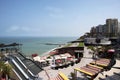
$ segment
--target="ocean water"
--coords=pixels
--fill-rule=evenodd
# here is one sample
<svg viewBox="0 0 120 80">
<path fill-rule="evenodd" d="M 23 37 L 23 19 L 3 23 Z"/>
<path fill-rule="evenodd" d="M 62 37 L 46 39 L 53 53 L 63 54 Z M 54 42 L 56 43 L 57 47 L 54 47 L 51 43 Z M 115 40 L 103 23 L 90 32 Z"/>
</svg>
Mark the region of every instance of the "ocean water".
<svg viewBox="0 0 120 80">
<path fill-rule="evenodd" d="M 59 44 L 64 44 L 70 41 L 75 40 L 78 38 L 76 37 L 0 37 L 0 43 L 8 44 L 15 43 L 13 42 L 23 44 L 22 47 L 22 52 L 26 55 L 30 55 L 36 53 L 40 55 L 41 55 L 46 52 L 50 50 L 59 46 L 60 45 L 46 45 L 46 43 Z"/>
</svg>

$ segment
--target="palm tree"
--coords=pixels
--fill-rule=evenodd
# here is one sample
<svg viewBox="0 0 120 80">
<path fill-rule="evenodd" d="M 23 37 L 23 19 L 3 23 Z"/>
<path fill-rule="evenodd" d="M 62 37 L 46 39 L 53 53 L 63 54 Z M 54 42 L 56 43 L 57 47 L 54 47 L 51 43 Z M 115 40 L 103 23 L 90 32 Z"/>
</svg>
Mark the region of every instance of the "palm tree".
<svg viewBox="0 0 120 80">
<path fill-rule="evenodd" d="M 4 62 L 2 61 L 0 61 L 0 79 L 2 77 L 2 73 Z"/>
<path fill-rule="evenodd" d="M 11 66 L 9 64 L 5 64 L 5 62 L 1 61 L 0 64 L 0 78 L 4 78 L 8 77 L 9 78 L 11 70 Z"/>
</svg>

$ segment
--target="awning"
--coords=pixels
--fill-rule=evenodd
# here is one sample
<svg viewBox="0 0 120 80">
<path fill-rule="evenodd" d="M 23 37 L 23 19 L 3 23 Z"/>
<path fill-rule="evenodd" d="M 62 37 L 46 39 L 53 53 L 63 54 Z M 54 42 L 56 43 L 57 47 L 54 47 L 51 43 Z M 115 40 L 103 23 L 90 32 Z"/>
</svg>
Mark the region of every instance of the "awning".
<svg viewBox="0 0 120 80">
<path fill-rule="evenodd" d="M 36 61 L 40 61 L 40 56 L 37 56 L 32 58 Z"/>
<path fill-rule="evenodd" d="M 60 55 L 55 55 L 54 58 L 57 59 L 61 59 Z"/>
<path fill-rule="evenodd" d="M 114 54 L 115 50 L 113 49 L 109 49 L 108 51 L 109 53 L 113 52 Z"/>
<path fill-rule="evenodd" d="M 61 54 L 61 56 L 60 54 L 61 58 L 67 59 L 67 55 L 66 57 L 65 54 Z"/>
<path fill-rule="evenodd" d="M 34 57 L 39 56 L 37 55 L 39 54 L 35 53 L 31 55 L 33 56 L 31 57 Z"/>
<path fill-rule="evenodd" d="M 49 55 L 54 55 L 58 53 L 59 52 L 55 50 L 50 52 L 49 51 Z"/>
<path fill-rule="evenodd" d="M 63 54 L 68 57 L 73 57 L 68 53 Z"/>
</svg>

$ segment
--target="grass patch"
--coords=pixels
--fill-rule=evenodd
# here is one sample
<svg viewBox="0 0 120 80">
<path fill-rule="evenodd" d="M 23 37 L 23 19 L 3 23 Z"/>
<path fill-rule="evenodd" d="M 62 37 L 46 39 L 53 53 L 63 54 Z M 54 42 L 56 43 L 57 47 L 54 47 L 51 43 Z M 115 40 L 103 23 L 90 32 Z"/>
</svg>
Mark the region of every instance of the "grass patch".
<svg viewBox="0 0 120 80">
<path fill-rule="evenodd" d="M 94 46 L 87 46 L 88 49 L 90 49 L 94 51 Z"/>
<path fill-rule="evenodd" d="M 72 45 L 72 43 L 69 43 L 64 46 L 64 47 L 68 47 Z"/>
<path fill-rule="evenodd" d="M 84 43 L 82 42 L 80 42 L 78 46 L 79 47 L 84 47 Z"/>
</svg>

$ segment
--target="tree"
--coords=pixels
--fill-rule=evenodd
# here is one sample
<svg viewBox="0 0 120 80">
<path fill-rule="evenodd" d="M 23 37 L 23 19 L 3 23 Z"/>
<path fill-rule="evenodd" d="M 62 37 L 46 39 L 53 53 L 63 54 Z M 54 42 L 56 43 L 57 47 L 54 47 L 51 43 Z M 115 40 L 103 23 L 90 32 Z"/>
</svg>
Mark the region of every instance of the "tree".
<svg viewBox="0 0 120 80">
<path fill-rule="evenodd" d="M 12 69 L 10 65 L 9 64 L 5 64 L 5 62 L 1 61 L 0 64 L 0 78 L 5 78 L 10 76 L 10 73 Z"/>
</svg>

